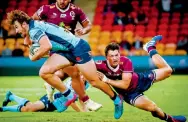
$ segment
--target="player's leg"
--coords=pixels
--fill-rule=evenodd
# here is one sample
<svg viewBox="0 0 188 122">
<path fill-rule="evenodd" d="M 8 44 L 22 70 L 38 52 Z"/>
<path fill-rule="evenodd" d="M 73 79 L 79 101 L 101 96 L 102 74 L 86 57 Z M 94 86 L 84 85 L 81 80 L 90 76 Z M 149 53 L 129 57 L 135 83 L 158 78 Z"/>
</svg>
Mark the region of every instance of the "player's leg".
<svg viewBox="0 0 188 122">
<path fill-rule="evenodd" d="M 154 82 L 160 81 L 170 76 L 173 71 L 172 69 L 164 59 L 157 53 L 155 45 L 156 45 L 157 41 L 160 41 L 162 38 L 162 36 L 160 35 L 153 37 L 151 41 L 150 41 L 144 45 L 144 50 L 146 50 L 149 54 L 154 64 L 158 69 L 155 69 L 154 71 L 156 75 L 156 78 Z"/>
<path fill-rule="evenodd" d="M 70 105 L 75 111 L 80 112 L 84 111 L 83 110 L 79 108 L 79 107 L 76 102 L 74 102 Z"/>
<path fill-rule="evenodd" d="M 21 112 L 21 108 L 24 106 L 20 105 L 13 105 L 11 106 L 4 106 L 0 107 L 0 112 L 7 112 L 5 111 L 14 112 Z"/>
<path fill-rule="evenodd" d="M 151 113 L 153 116 L 165 121 L 170 122 L 185 122 L 186 120 L 187 119 L 183 116 L 171 116 L 165 113 L 152 101 L 145 96 L 141 96 L 137 98 L 136 98 L 134 103 L 133 103 L 135 107 L 136 107 L 143 110 L 151 112 Z"/>
<path fill-rule="evenodd" d="M 91 60 L 85 63 L 81 64 L 77 64 L 77 66 L 79 70 L 82 74 L 89 82 L 92 86 L 97 88 L 101 90 L 108 95 L 109 95 L 110 98 L 114 101 L 115 109 L 114 117 L 117 119 L 119 119 L 121 116 L 123 112 L 123 106 L 122 99 L 113 91 L 109 85 L 101 81 L 100 80 L 97 74 L 97 70 L 94 62 L 91 58 Z M 89 66 L 89 70 L 88 68 Z"/>
<path fill-rule="evenodd" d="M 37 101 L 33 103 L 30 102 L 28 103 L 19 110 L 22 112 L 36 112 L 44 109 L 45 107 L 44 103 L 40 101 Z"/>
<path fill-rule="evenodd" d="M 3 105 L 1 106 L 7 106 L 8 103 L 12 101 L 18 102 L 17 103 L 18 105 L 22 105 L 23 107 L 28 101 L 29 103 L 29 100 L 25 98 L 23 98 L 14 94 L 10 91 L 7 91 L 5 96 L 5 100 L 3 101 Z"/>
<path fill-rule="evenodd" d="M 43 65 L 40 70 L 40 73 L 39 73 L 42 78 L 49 84 L 61 92 L 68 100 L 66 103 L 66 106 L 68 106 L 76 99 L 76 95 L 72 93 L 70 89 L 67 89 L 65 85 L 62 83 L 60 78 L 56 75 L 55 76 L 55 72 L 66 67 L 71 65 L 71 62 L 66 58 L 65 57 L 58 54 L 53 54 L 52 57 L 51 55 Z M 57 106 L 59 110 L 57 111 L 61 112 L 65 110 L 67 110 L 65 109 L 67 108 L 63 109 L 57 105 Z"/>
</svg>

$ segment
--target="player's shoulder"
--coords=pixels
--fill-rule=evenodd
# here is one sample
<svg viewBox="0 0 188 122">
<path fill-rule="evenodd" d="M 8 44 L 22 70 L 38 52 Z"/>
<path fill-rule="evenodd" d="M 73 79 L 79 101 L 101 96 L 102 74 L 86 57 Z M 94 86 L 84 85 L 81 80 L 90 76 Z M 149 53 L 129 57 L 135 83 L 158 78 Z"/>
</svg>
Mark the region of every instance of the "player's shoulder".
<svg viewBox="0 0 188 122">
<path fill-rule="evenodd" d="M 98 60 L 94 62 L 96 63 L 95 64 L 99 65 L 103 65 L 105 62 L 105 60 Z"/>
<path fill-rule="evenodd" d="M 128 57 L 124 56 L 121 56 L 120 58 L 120 62 L 124 62 L 131 61 Z"/>
<path fill-rule="evenodd" d="M 71 3 L 70 4 L 70 9 L 74 11 L 78 11 L 82 10 L 80 7 Z"/>
</svg>

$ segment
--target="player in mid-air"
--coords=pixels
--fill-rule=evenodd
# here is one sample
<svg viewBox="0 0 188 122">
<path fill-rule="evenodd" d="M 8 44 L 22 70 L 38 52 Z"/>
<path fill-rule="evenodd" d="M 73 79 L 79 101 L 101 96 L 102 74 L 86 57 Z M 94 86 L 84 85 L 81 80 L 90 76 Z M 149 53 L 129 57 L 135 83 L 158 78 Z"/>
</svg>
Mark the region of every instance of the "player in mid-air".
<svg viewBox="0 0 188 122">
<path fill-rule="evenodd" d="M 63 95 L 59 92 L 53 94 L 53 99 L 51 102 L 49 99 L 47 95 L 47 94 L 43 96 L 37 101 L 32 103 L 28 99 L 24 98 L 21 97 L 16 95 L 9 91 L 7 91 L 5 99 L 3 102 L 2 108 L 1 106 L 0 108 L 0 112 L 10 111 L 13 112 L 46 112 L 51 112 L 56 110 L 56 107 L 53 105 L 57 98 L 63 97 L 61 96 Z M 81 109 L 80 106 L 79 108 L 76 102 L 74 102 L 70 105 L 75 111 L 80 112 L 84 111 L 81 105 Z M 74 91 L 71 84 L 72 81 L 70 77 L 69 79 L 66 80 L 66 82 L 64 82 L 65 85 L 74 92 Z M 89 87 L 89 83 L 83 80 L 83 81 L 86 91 Z M 9 102 L 15 102 L 18 104 L 16 105 L 7 106 Z M 66 100 L 65 97 L 63 102 L 67 101 Z M 47 83 L 46 85 L 48 85 Z"/>
<path fill-rule="evenodd" d="M 165 113 L 152 101 L 146 97 L 143 93 L 145 91 L 149 89 L 153 83 L 159 82 L 159 81 L 163 80 L 171 75 L 172 71 L 172 69 L 167 63 L 157 52 L 155 46 L 157 42 L 158 41 L 162 39 L 162 38 L 161 34 L 157 36 L 153 37 L 151 41 L 150 41 L 144 45 L 144 50 L 148 52 L 153 62 L 158 69 L 156 69 L 149 71 L 141 73 L 138 73 L 134 72 L 133 66 L 131 60 L 126 57 L 120 55 L 119 49 L 119 45 L 115 43 L 112 43 L 107 46 L 105 50 L 106 60 L 96 62 L 97 69 L 99 72 L 100 79 L 105 82 L 112 86 L 119 94 L 123 96 L 125 102 L 129 103 L 131 105 L 143 110 L 151 112 L 153 116 L 165 121 L 170 122 L 185 122 L 186 118 L 183 116 L 171 116 Z"/>
<path fill-rule="evenodd" d="M 23 38 L 24 37 L 29 36 L 32 41 L 30 44 L 34 43 L 38 43 L 40 46 L 37 52 L 32 56 L 30 54 L 30 60 L 34 61 L 38 60 L 50 51 L 54 51 L 54 54 L 49 57 L 46 61 L 41 68 L 39 73 L 40 77 L 44 79 L 48 83 L 55 88 L 60 91 L 67 100 L 64 106 L 61 101 L 63 98 L 61 97 L 57 99 L 58 103 L 54 104 L 58 111 L 61 112 L 65 110 L 76 98 L 76 95 L 64 86 L 59 77 L 54 74 L 57 71 L 64 68 L 72 65 L 72 63 L 75 63 L 78 69 L 81 73 L 89 82 L 93 86 L 101 90 L 109 96 L 114 102 L 115 108 L 115 113 L 114 111 L 115 118 L 119 118 L 123 112 L 123 106 L 122 99 L 111 89 L 109 85 L 101 81 L 98 77 L 96 67 L 91 55 L 91 50 L 89 45 L 86 41 L 75 36 L 70 32 L 66 29 L 53 24 L 41 21 L 35 21 L 30 18 L 25 12 L 19 10 L 16 10 L 9 12 L 7 17 L 9 23 L 14 25 L 16 32 L 21 34 Z"/>
</svg>

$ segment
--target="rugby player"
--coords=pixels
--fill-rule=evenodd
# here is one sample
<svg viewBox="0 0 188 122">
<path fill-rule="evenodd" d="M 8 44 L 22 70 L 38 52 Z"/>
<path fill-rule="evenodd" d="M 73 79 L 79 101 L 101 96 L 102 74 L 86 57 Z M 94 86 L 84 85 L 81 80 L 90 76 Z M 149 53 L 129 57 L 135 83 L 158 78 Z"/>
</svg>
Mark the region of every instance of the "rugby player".
<svg viewBox="0 0 188 122">
<path fill-rule="evenodd" d="M 3 102 L 3 104 L 1 108 L 0 106 L 0 111 L 3 112 L 7 111 L 16 112 L 47 112 L 51 112 L 56 110 L 56 107 L 53 105 L 55 101 L 56 103 L 57 98 L 63 97 L 61 96 L 63 95 L 59 92 L 53 94 L 53 99 L 51 102 L 49 99 L 47 95 L 47 94 L 43 96 L 37 101 L 33 103 L 28 100 L 29 99 L 23 98 L 21 97 L 16 95 L 9 91 L 7 91 L 5 99 Z M 79 107 L 78 106 L 75 101 L 70 105 L 75 111 L 80 112 L 85 111 Z M 74 91 L 71 84 L 72 81 L 71 78 L 69 78 L 64 83 L 67 87 L 68 88 L 72 90 L 73 93 Z M 13 101 L 17 102 L 17 105 L 7 106 L 9 102 L 13 102 Z M 89 83 L 88 82 L 84 82 L 86 91 L 89 87 Z M 66 100 L 64 96 L 64 98 L 64 103 Z"/>
<path fill-rule="evenodd" d="M 96 65 L 100 79 L 112 86 L 124 99 L 124 101 L 131 105 L 143 110 L 151 112 L 153 116 L 165 121 L 170 122 L 185 122 L 186 118 L 183 116 L 171 116 L 162 111 L 155 103 L 144 95 L 143 92 L 147 91 L 152 85 L 152 84 L 163 80 L 169 77 L 171 74 L 173 70 L 172 69 L 167 63 L 157 52 L 155 46 L 157 42 L 158 41 L 162 39 L 162 38 L 163 37 L 160 35 L 153 37 L 151 41 L 150 41 L 144 45 L 144 50 L 147 51 L 156 67 L 159 68 L 150 71 L 139 73 L 134 72 L 133 66 L 131 61 L 128 57 L 120 56 L 119 47 L 119 45 L 115 43 L 112 43 L 107 46 L 105 50 L 106 60 L 96 62 Z"/>
<path fill-rule="evenodd" d="M 63 106 L 61 101 L 63 97 L 58 98 L 60 102 L 54 104 L 58 111 L 61 112 L 65 110 L 76 98 L 76 95 L 74 94 L 68 89 L 64 86 L 59 77 L 54 74 L 58 70 L 72 65 L 72 63 L 76 64 L 78 69 L 85 78 L 89 81 L 91 85 L 101 90 L 108 95 L 114 101 L 115 109 L 114 113 L 117 118 L 122 115 L 123 111 L 121 111 L 123 108 L 122 99 L 111 89 L 109 85 L 101 81 L 98 76 L 95 64 L 90 53 L 91 51 L 89 44 L 85 41 L 75 36 L 70 32 L 65 29 L 51 23 L 40 21 L 35 21 L 30 18 L 25 12 L 19 10 L 16 10 L 9 12 L 7 17 L 10 24 L 13 24 L 15 28 L 17 33 L 19 33 L 24 37 L 29 36 L 32 42 L 41 44 L 38 50 L 33 56 L 29 56 L 32 61 L 39 60 L 41 58 L 51 50 L 55 52 L 53 55 L 48 58 L 41 68 L 39 74 L 45 81 L 58 90 L 68 99 Z"/>
<path fill-rule="evenodd" d="M 91 23 L 86 15 L 82 10 L 82 9 L 75 5 L 71 3 L 70 4 L 71 0 L 56 0 L 56 2 L 50 5 L 44 5 L 39 8 L 39 10 L 31 17 L 35 20 L 44 20 L 44 21 L 52 23 L 62 27 L 64 27 L 74 34 L 78 35 L 80 36 L 88 33 L 91 29 Z M 62 73 L 66 73 L 67 74 L 71 77 L 74 82 L 72 82 L 72 85 L 74 89 L 79 96 L 80 100 L 90 105 L 86 105 L 90 110 L 94 110 L 94 111 L 100 108 L 101 107 L 97 105 L 99 104 L 90 104 L 92 103 L 96 103 L 91 101 L 86 93 L 85 94 L 84 87 L 81 86 L 79 78 L 79 72 L 75 67 L 71 66 L 70 67 L 63 70 L 63 72 L 61 72 L 61 78 L 63 79 L 67 78 L 65 76 L 67 75 L 63 74 L 63 76 Z M 83 28 L 76 28 L 77 23 L 79 23 L 81 24 Z M 59 74 L 58 72 L 55 74 Z M 27 42 L 27 40 L 24 41 Z"/>
</svg>

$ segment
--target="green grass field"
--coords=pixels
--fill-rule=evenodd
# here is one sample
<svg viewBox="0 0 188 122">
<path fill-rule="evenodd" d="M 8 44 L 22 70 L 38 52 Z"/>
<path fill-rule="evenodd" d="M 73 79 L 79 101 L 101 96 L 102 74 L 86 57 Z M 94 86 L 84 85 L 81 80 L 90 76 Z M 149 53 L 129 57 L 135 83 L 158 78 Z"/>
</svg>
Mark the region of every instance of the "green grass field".
<svg viewBox="0 0 188 122">
<path fill-rule="evenodd" d="M 86 112 L 80 113 L 74 112 L 70 107 L 66 112 L 60 113 L 54 112 L 42 113 L 44 112 L 34 113 L 18 113 L 4 112 L 0 113 L 0 122 L 160 122 L 160 120 L 153 118 L 149 112 L 146 112 L 133 107 L 125 103 L 124 106 L 124 113 L 120 120 L 115 120 L 113 117 L 113 113 L 114 107 L 112 101 L 104 94 L 100 91 L 94 88 L 90 88 L 87 92 L 93 100 L 103 104 L 103 108 L 96 112 Z M 153 85 L 145 94 L 167 113 L 174 115 L 182 114 L 188 117 L 188 75 L 175 75 L 161 82 Z M 14 93 L 23 97 L 25 97 L 33 101 L 38 100 L 46 92 L 43 88 L 43 80 L 38 77 L 35 76 L 31 77 L 0 77 L 0 103 L 2 103 L 5 94 L 7 90 L 11 90 Z"/>
</svg>

